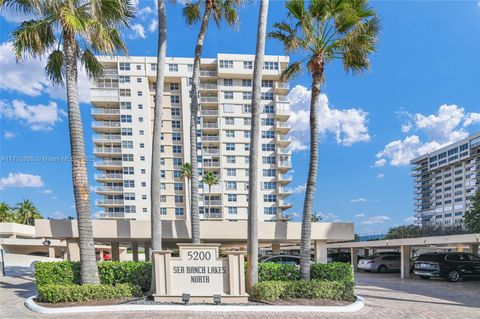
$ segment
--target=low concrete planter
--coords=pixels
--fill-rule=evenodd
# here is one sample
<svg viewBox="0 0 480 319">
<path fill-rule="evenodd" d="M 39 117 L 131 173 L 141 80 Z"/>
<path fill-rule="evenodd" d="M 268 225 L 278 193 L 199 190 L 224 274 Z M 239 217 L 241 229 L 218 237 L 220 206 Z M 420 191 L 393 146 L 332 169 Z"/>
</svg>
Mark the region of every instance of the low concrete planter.
<svg viewBox="0 0 480 319">
<path fill-rule="evenodd" d="M 263 313 L 267 312 L 272 313 L 341 313 L 354 312 L 358 311 L 364 307 L 365 303 L 364 299 L 358 296 L 354 303 L 344 306 L 313 306 L 269 305 L 186 305 L 139 305 L 135 304 L 121 305 L 93 306 L 64 307 L 58 308 L 43 307 L 37 304 L 33 299 L 37 296 L 33 296 L 26 299 L 25 304 L 27 308 L 35 312 L 45 314 L 66 314 L 81 313 L 104 312 L 133 312 L 154 311 L 213 312 L 254 312 Z"/>
</svg>

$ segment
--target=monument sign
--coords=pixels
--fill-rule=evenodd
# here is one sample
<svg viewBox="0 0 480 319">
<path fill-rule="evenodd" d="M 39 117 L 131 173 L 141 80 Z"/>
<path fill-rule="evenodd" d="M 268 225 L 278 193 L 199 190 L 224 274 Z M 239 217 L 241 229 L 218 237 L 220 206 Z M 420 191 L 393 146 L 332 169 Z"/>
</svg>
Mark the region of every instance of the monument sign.
<svg viewBox="0 0 480 319">
<path fill-rule="evenodd" d="M 227 252 L 227 257 L 219 257 L 219 244 L 178 244 L 179 250 L 179 257 L 172 257 L 169 250 L 152 252 L 155 272 L 155 301 L 182 302 L 182 294 L 190 294 L 190 302 L 213 302 L 213 295 L 221 295 L 222 302 L 235 303 L 244 303 L 248 302 L 248 296 L 245 292 L 244 260 L 245 252 Z"/>
</svg>

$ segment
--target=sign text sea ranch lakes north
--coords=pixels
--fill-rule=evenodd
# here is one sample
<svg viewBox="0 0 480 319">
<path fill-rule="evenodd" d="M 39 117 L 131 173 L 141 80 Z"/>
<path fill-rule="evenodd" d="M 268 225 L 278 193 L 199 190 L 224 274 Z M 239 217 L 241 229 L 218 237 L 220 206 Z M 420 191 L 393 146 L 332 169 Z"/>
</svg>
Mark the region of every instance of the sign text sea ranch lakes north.
<svg viewBox="0 0 480 319">
<path fill-rule="evenodd" d="M 174 274 L 191 274 L 191 283 L 210 283 L 210 274 L 225 274 L 227 270 L 225 266 L 220 267 L 210 266 L 176 266 L 172 268 Z"/>
</svg>

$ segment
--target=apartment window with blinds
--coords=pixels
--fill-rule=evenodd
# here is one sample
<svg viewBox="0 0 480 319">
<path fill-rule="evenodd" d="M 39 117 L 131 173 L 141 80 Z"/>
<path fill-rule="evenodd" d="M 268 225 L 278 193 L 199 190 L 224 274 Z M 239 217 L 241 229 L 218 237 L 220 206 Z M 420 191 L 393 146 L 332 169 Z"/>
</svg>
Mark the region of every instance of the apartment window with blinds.
<svg viewBox="0 0 480 319">
<path fill-rule="evenodd" d="M 172 134 L 172 140 L 175 141 L 180 141 L 182 140 L 181 135 L 181 133 L 175 132 L 173 133 Z"/>
<path fill-rule="evenodd" d="M 228 125 L 234 125 L 234 118 L 232 117 L 226 117 L 225 120 L 225 124 Z"/>
<path fill-rule="evenodd" d="M 119 65 L 119 69 L 123 71 L 130 71 L 130 63 L 120 62 Z"/>
<path fill-rule="evenodd" d="M 130 97 L 131 95 L 131 90 L 129 89 L 120 89 L 120 96 L 123 97 Z"/>
<path fill-rule="evenodd" d="M 232 176 L 236 176 L 236 169 L 227 169 L 227 176 L 234 177 Z"/>
<path fill-rule="evenodd" d="M 130 110 L 131 108 L 131 102 L 120 102 L 120 107 L 121 109 L 125 109 Z"/>
<path fill-rule="evenodd" d="M 220 60 L 220 68 L 229 68 L 229 69 L 233 68 L 233 61 L 231 60 Z"/>
<path fill-rule="evenodd" d="M 178 72 L 178 64 L 168 64 L 169 71 L 172 72 Z"/>
<path fill-rule="evenodd" d="M 242 112 L 245 113 L 251 113 L 251 105 L 250 105 L 246 104 L 248 105 L 243 105 L 242 108 Z"/>
<path fill-rule="evenodd" d="M 235 131 L 233 130 L 226 130 L 225 133 L 226 137 L 229 138 L 234 138 L 235 136 Z"/>
<path fill-rule="evenodd" d="M 236 159 L 235 156 L 227 156 L 226 159 L 227 159 L 227 163 L 233 164 L 236 163 Z"/>
<path fill-rule="evenodd" d="M 261 92 L 261 100 L 273 100 L 273 93 L 269 92 Z"/>
<path fill-rule="evenodd" d="M 277 208 L 275 207 L 265 207 L 264 210 L 264 214 L 267 215 L 276 215 L 277 213 Z"/>
<path fill-rule="evenodd" d="M 233 99 L 234 97 L 234 96 L 233 92 L 229 91 L 225 91 L 227 92 L 224 92 L 224 99 Z"/>
<path fill-rule="evenodd" d="M 231 215 L 237 215 L 237 207 L 228 207 L 228 214 Z"/>
<path fill-rule="evenodd" d="M 224 79 L 224 86 L 233 86 L 233 79 Z"/>
<path fill-rule="evenodd" d="M 174 104 L 179 104 L 180 102 L 180 96 L 178 95 L 174 95 L 170 96 L 171 103 Z"/>
<path fill-rule="evenodd" d="M 273 131 L 262 131 L 261 135 L 263 139 L 264 138 L 275 138 L 275 132 Z"/>
<path fill-rule="evenodd" d="M 243 99 L 246 100 L 251 100 L 252 98 L 252 92 L 244 92 L 242 93 L 243 95 Z"/>
<path fill-rule="evenodd" d="M 274 169 L 263 169 L 263 176 L 266 177 L 274 177 L 276 174 L 276 170 Z"/>
<path fill-rule="evenodd" d="M 182 195 L 175 195 L 175 203 L 183 203 L 184 201 L 184 196 Z"/>
<path fill-rule="evenodd" d="M 119 83 L 130 83 L 130 76 L 119 76 Z"/>
<path fill-rule="evenodd" d="M 237 183 L 233 181 L 227 181 L 226 186 L 227 190 L 236 190 L 237 188 Z"/>
<path fill-rule="evenodd" d="M 175 208 L 175 215 L 178 216 L 184 215 L 184 208 Z"/>
<path fill-rule="evenodd" d="M 264 196 L 264 202 L 276 202 L 277 200 L 276 195 L 272 194 L 267 194 L 265 195 Z"/>
<path fill-rule="evenodd" d="M 242 82 L 242 86 L 245 87 L 252 87 L 252 80 L 248 79 L 243 79 Z"/>
<path fill-rule="evenodd" d="M 262 87 L 267 88 L 272 88 L 274 84 L 273 80 L 262 80 L 261 85 Z"/>
<path fill-rule="evenodd" d="M 243 62 L 244 68 L 245 69 L 253 69 L 253 61 L 245 61 Z"/>
<path fill-rule="evenodd" d="M 121 122 L 124 123 L 131 123 L 132 121 L 132 116 L 130 115 L 121 115 Z"/>
</svg>

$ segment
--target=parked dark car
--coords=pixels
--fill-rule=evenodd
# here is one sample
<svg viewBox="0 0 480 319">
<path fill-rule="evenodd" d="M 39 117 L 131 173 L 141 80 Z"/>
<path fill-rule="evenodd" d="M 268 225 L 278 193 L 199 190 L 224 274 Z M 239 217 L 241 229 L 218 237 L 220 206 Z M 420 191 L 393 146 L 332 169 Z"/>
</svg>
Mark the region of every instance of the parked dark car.
<svg viewBox="0 0 480 319">
<path fill-rule="evenodd" d="M 261 263 L 270 263 L 285 264 L 296 265 L 300 265 L 300 258 L 299 256 L 289 255 L 274 255 L 272 256 L 264 256 L 259 259 L 260 264 Z"/>
<path fill-rule="evenodd" d="M 350 263 L 351 261 L 351 253 L 341 252 L 339 253 L 334 253 L 328 254 L 327 259 L 328 262 L 339 262 Z"/>
<path fill-rule="evenodd" d="M 431 253 L 418 256 L 414 268 L 414 273 L 423 279 L 429 279 L 432 277 L 439 277 L 444 278 L 452 282 L 458 282 L 461 278 L 472 277 L 480 277 L 480 257 L 470 253 L 460 253 L 455 252 L 451 253 Z"/>
</svg>

